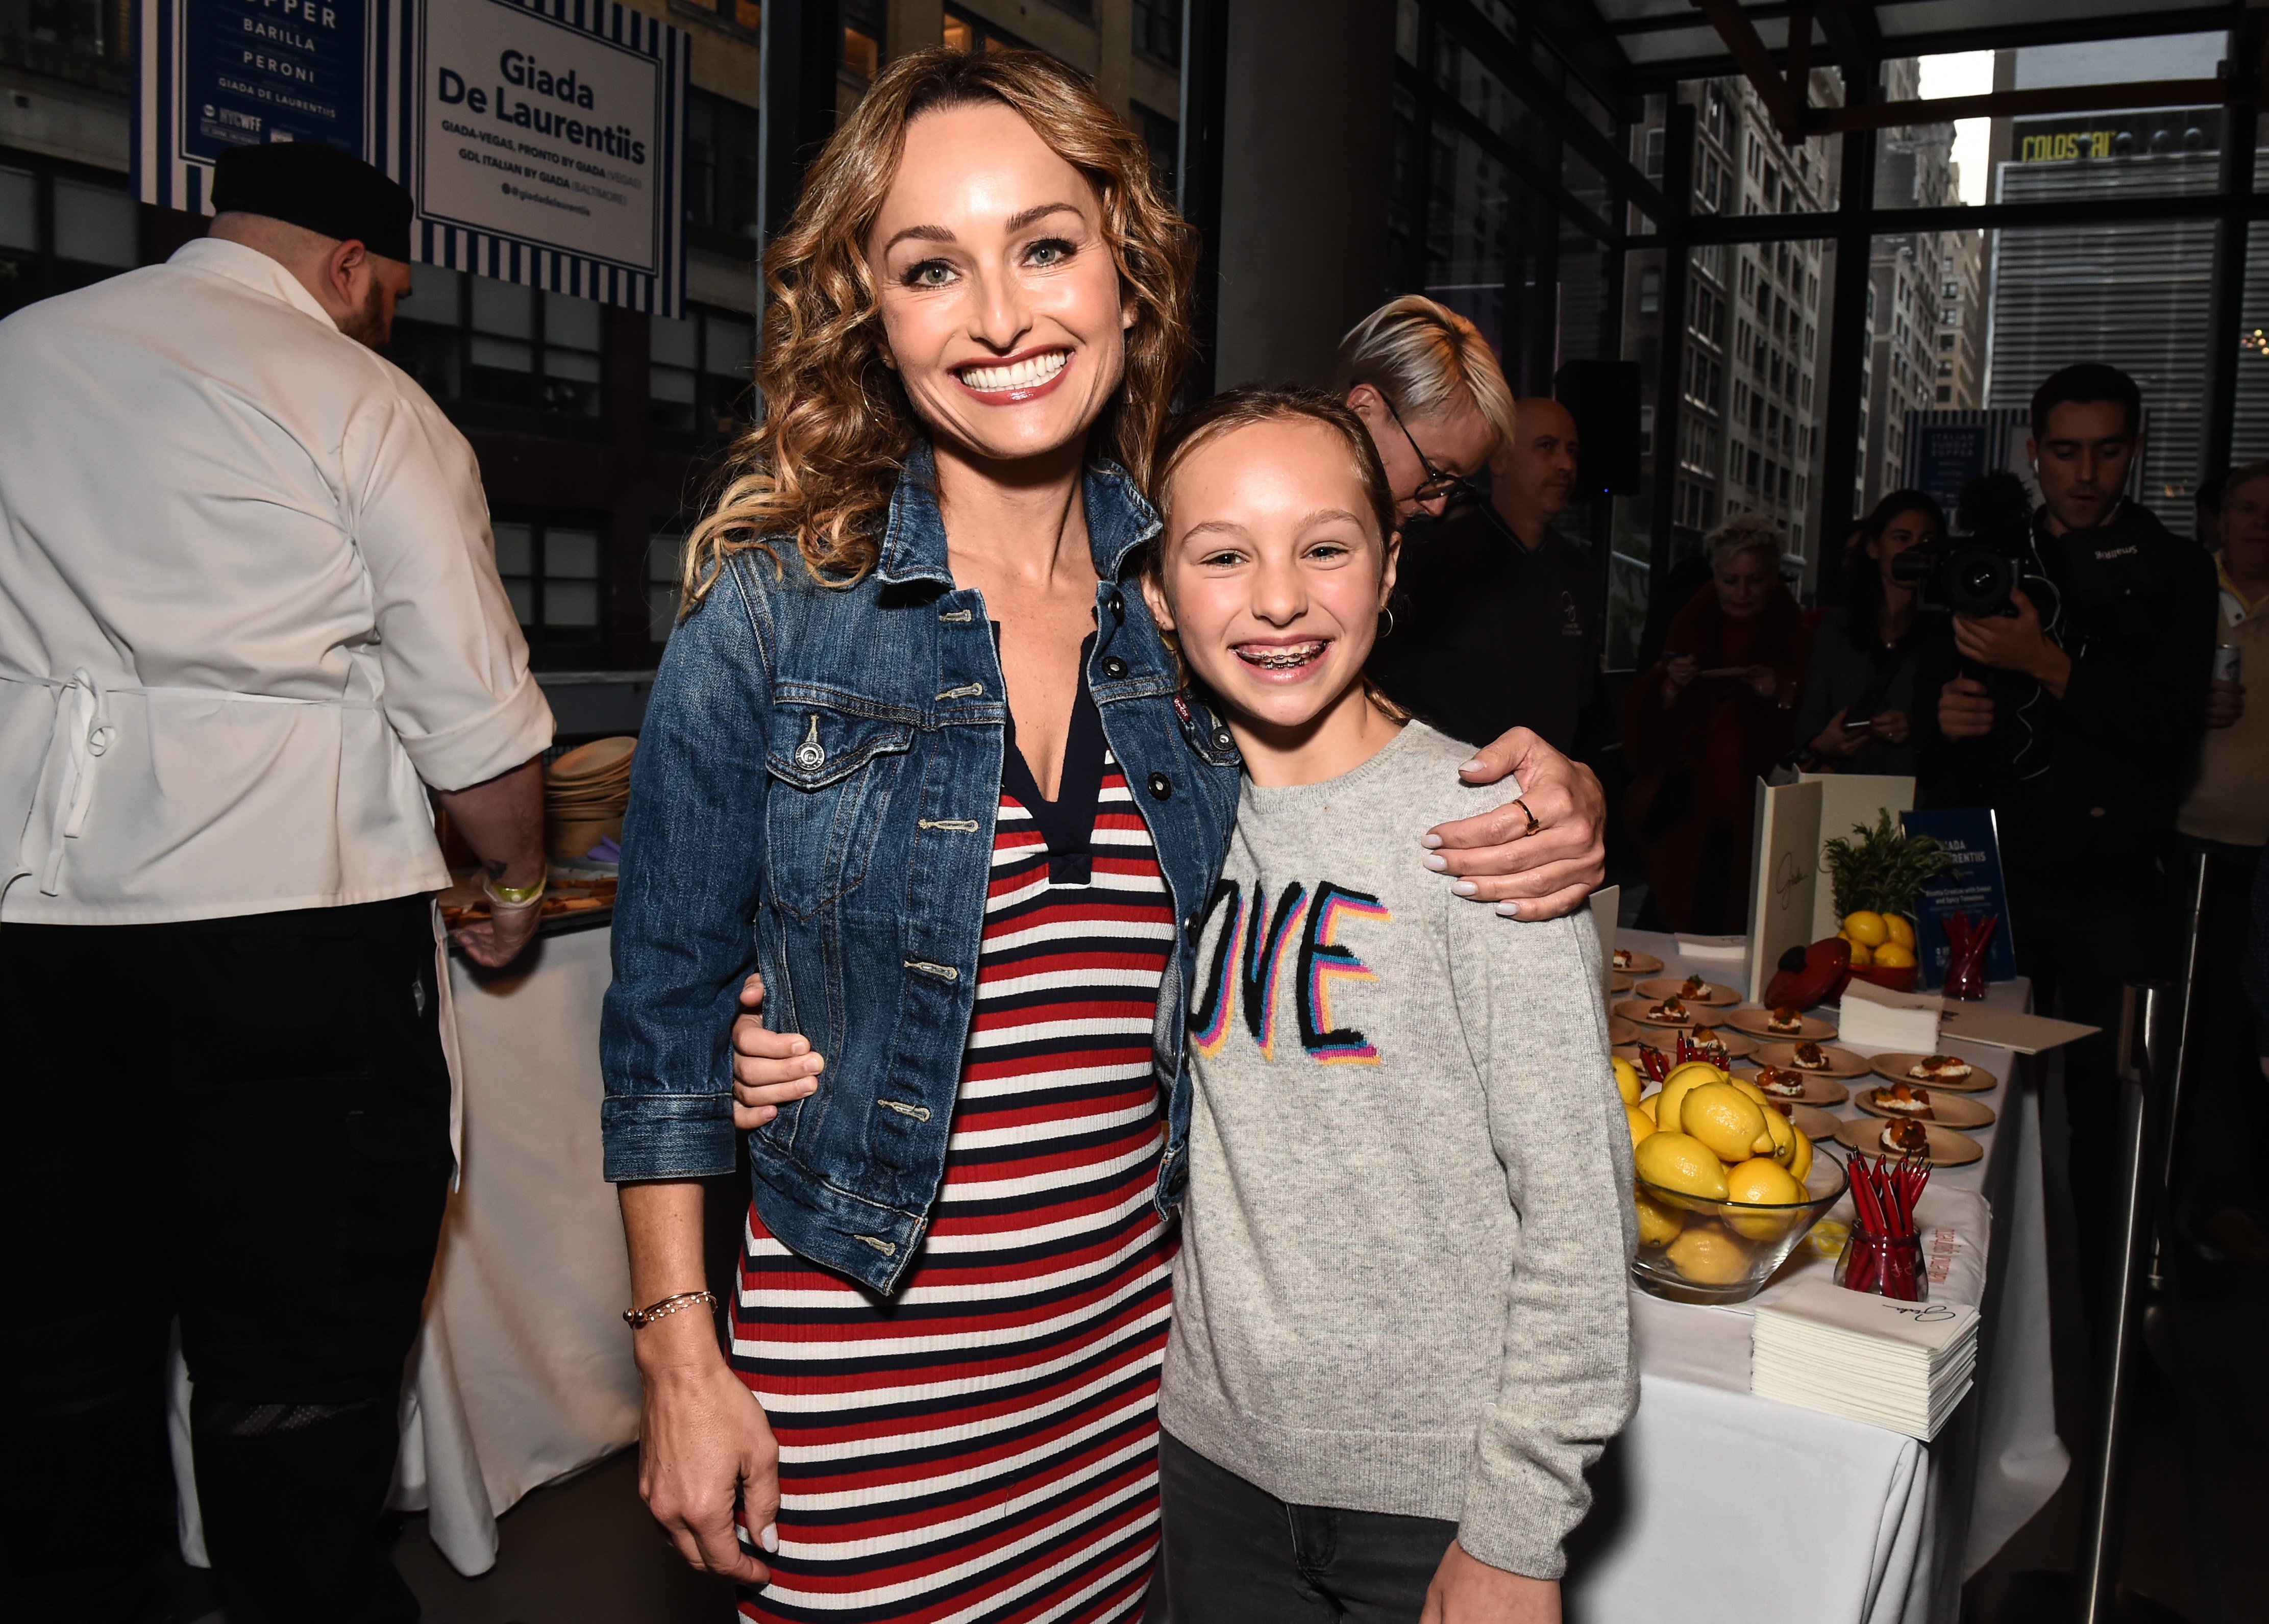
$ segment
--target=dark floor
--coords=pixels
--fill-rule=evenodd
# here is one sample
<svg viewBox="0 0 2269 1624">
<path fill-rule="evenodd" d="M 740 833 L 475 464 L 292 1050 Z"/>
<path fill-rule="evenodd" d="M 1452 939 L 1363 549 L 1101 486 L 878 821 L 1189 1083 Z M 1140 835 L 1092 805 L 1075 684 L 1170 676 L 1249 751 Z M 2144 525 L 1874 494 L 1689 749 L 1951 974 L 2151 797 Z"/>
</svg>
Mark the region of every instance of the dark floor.
<svg viewBox="0 0 2269 1624">
<path fill-rule="evenodd" d="M 2193 1624 L 2259 1624 L 2269 1613 L 2258 1589 L 2259 1532 L 2269 1524 L 2269 1414 L 2259 1399 L 2269 1340 L 2269 1273 L 2232 1270 L 2205 1293 L 2172 1304 L 2153 1338 L 2170 1367 L 2139 1414 L 2124 1570 L 2135 1624 L 2173 1615 Z M 732 1618 L 729 1591 L 689 1571 L 667 1545 L 639 1502 L 634 1450 L 529 1495 L 502 1519 L 500 1559 L 489 1575 L 468 1581 L 451 1569 L 425 1534 L 423 1518 L 410 1518 L 396 1548 L 396 1563 L 424 1601 L 427 1624 L 721 1624 Z M 2078 1462 L 2058 1496 L 1968 1585 L 1964 1624 L 2065 1624 L 2073 1615 L 2057 1579 L 2073 1568 L 2083 1479 Z M 2084 1438 L 2088 1393 L 2069 1237 L 2068 1201 L 2062 1177 L 2064 1131 L 2058 1089 L 2050 1089 L 2046 1117 L 2059 1428 L 2068 1442 Z M 199 1624 L 226 1624 L 221 1614 L 187 1612 Z"/>
</svg>

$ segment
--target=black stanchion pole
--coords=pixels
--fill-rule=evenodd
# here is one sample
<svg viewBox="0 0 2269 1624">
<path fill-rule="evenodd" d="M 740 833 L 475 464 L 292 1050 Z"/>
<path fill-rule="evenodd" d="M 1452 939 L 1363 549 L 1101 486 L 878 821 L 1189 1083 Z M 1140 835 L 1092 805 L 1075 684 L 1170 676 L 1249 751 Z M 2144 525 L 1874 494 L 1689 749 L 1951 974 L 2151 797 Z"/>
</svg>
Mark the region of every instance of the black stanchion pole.
<svg viewBox="0 0 2269 1624">
<path fill-rule="evenodd" d="M 2162 984 L 2125 986 L 2117 1048 L 2119 1140 L 2114 1175 L 2119 1195 L 2106 1284 L 2095 1382 L 2093 1436 L 2074 1591 L 2079 1624 L 2113 1624 L 2119 1615 L 2117 1591 L 2125 1521 L 2129 1421 L 2135 1364 L 2144 1353 L 2138 1332 L 2157 1190 L 2152 1188 L 2154 1104 L 2170 1080 L 2180 1030 L 2176 988 Z"/>
<path fill-rule="evenodd" d="M 2201 848 L 2190 853 L 2184 875 L 2185 909 L 2177 967 L 2179 974 L 2177 1008 L 2172 1016 L 2175 1034 L 2171 1068 L 2162 1086 L 2161 1105 L 2157 1114 L 2158 1155 L 2156 1195 L 2160 1210 L 2154 1228 L 2148 1284 L 2154 1297 L 2169 1290 L 2174 1217 L 2173 1194 L 2181 1108 L 2186 1078 L 2197 1045 L 2193 1041 L 2204 916 L 2214 866 L 2212 856 Z"/>
</svg>

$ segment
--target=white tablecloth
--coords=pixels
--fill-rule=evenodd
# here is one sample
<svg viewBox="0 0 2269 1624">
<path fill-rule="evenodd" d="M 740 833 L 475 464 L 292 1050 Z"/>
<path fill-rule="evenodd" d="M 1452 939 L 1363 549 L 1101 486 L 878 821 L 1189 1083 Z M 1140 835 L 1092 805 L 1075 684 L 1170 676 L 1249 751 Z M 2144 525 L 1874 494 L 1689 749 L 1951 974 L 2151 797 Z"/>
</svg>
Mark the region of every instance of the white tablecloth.
<svg viewBox="0 0 2269 1624">
<path fill-rule="evenodd" d="M 1572 1546 L 1565 1608 L 1571 1622 L 1675 1616 L 1684 1624 L 1921 1624 L 1958 1619 L 1960 1583 L 2048 1501 L 2069 1462 L 2054 1432 L 2038 1103 L 2009 1052 L 1946 1043 L 2007 1080 L 1983 1099 L 2000 1114 L 1994 1126 L 1974 1133 L 1987 1150 L 1980 1163 L 1933 1174 L 1929 1216 L 1961 1229 L 1961 1244 L 1984 1256 L 1984 1270 L 1955 1268 L 1945 1295 L 1980 1296 L 1984 1311 L 1978 1386 L 1933 1444 L 1748 1393 L 1748 1310 L 1667 1303 L 1634 1290 L 1631 1300 L 1642 1373 L 1641 1408 L 1595 1474 L 1600 1501 Z M 1673 937 L 1624 931 L 1617 942 L 1664 957 L 1667 974 L 1728 978 L 1724 963 L 1679 958 Z"/>
<path fill-rule="evenodd" d="M 1600 1502 L 1572 1546 L 1565 1610 L 1572 1624 L 1674 1617 L 1684 1624 L 1954 1624 L 1962 1582 L 2047 1502 L 2069 1464 L 2053 1428 L 2038 1103 L 2008 1052 L 1947 1044 L 2013 1081 L 1983 1098 L 2000 1113 L 1981 1163 L 1934 1174 L 1931 1194 L 1986 1259 L 1979 1387 L 1933 1444 L 1748 1393 L 1749 1313 L 1631 1296 L 1643 1378 L 1639 1414 L 1594 1473 Z M 610 977 L 607 930 L 544 938 L 533 961 L 499 978 L 451 963 L 462 1096 L 463 1160 L 404 1405 L 404 1439 L 395 1505 L 429 1512 L 430 1535 L 455 1568 L 474 1576 L 494 1562 L 497 1517 L 532 1487 L 628 1444 L 638 1436 L 639 1387 L 620 1310 L 628 1300 L 627 1268 L 613 1192 L 601 1177 L 597 1014 Z M 186 1383 L 176 1371 L 176 1468 L 183 1481 L 184 1554 L 203 1561 L 186 1457 Z M 1668 974 L 1726 975 L 1720 963 L 1678 960 L 1673 938 L 1624 932 L 1621 942 L 1665 957 Z"/>
<path fill-rule="evenodd" d="M 629 1444 L 637 1437 L 640 1393 L 622 1312 L 629 1299 L 628 1267 L 613 1189 L 601 1177 L 599 1006 L 610 978 L 606 928 L 546 937 L 508 976 L 489 975 L 452 956 L 449 982 L 457 1037 L 462 1155 L 403 1404 L 403 1439 L 392 1504 L 429 1513 L 429 1534 L 455 1568 L 471 1576 L 495 1562 L 498 1517 L 533 1487 Z M 185 1558 L 203 1566 L 204 1552 L 188 1466 L 187 1381 L 175 1361 L 174 1444 Z"/>
</svg>

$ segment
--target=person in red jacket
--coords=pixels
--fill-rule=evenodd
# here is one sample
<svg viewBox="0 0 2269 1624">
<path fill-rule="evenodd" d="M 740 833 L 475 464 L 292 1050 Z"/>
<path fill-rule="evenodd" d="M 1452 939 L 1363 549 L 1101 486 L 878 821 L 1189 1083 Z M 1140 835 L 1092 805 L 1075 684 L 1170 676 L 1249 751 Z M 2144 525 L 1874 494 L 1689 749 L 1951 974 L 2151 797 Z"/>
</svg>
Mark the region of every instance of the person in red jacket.
<svg viewBox="0 0 2269 1624">
<path fill-rule="evenodd" d="M 1778 574 L 1783 536 L 1778 524 L 1762 513 L 1743 513 L 1726 520 L 1705 541 L 1712 572 L 1710 583 L 1675 614 L 1661 656 L 1633 682 L 1625 697 L 1622 734 L 1635 782 L 1625 801 L 1625 817 L 1641 848 L 1650 889 L 1650 919 L 1664 928 L 1725 934 L 1745 928 L 1755 778 L 1770 771 L 1789 747 L 1792 709 L 1806 667 L 1808 641 L 1799 607 Z"/>
</svg>

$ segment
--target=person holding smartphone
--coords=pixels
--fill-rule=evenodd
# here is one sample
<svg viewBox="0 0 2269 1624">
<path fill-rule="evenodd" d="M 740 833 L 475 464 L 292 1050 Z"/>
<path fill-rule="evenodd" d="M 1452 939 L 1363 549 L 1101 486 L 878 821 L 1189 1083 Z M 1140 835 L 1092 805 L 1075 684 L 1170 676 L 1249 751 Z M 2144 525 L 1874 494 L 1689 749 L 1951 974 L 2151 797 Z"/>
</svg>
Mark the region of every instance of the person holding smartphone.
<svg viewBox="0 0 2269 1624">
<path fill-rule="evenodd" d="M 1846 560 L 1841 604 L 1827 610 L 1814 632 L 1811 661 L 1792 729 L 1817 771 L 1913 776 L 1916 760 L 1911 736 L 1917 658 L 1928 625 L 1916 616 L 1914 586 L 1894 577 L 1892 562 L 1912 547 L 1935 543 L 1944 533 L 1943 512 L 1933 498 L 1919 491 L 1903 490 L 1886 495 L 1863 525 L 1859 543 Z"/>
</svg>

